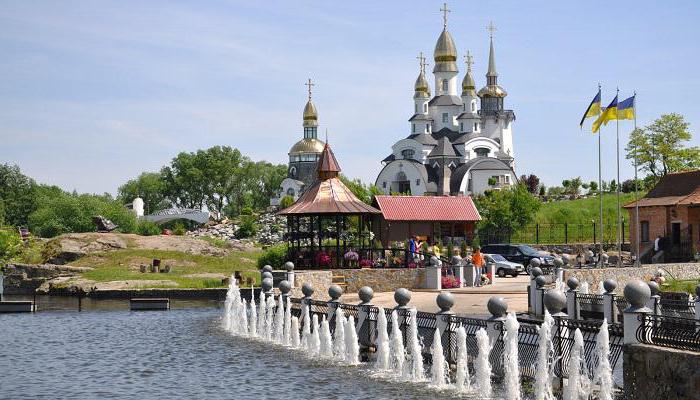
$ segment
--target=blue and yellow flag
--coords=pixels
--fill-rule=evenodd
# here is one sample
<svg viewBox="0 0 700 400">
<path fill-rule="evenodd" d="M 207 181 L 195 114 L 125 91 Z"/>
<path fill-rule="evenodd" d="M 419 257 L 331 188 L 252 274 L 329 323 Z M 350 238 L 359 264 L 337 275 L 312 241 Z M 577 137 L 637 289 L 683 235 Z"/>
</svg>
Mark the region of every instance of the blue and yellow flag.
<svg viewBox="0 0 700 400">
<path fill-rule="evenodd" d="M 607 125 L 607 121 L 616 120 L 618 116 L 617 114 L 618 100 L 617 94 L 616 96 L 611 102 L 608 107 L 604 109 L 600 115 L 592 125 L 592 132 L 596 134 L 599 130 L 601 124 Z"/>
<path fill-rule="evenodd" d="M 591 102 L 584 114 L 580 122 L 581 129 L 584 123 L 587 118 L 594 117 L 599 115 L 601 111 L 601 93 L 600 88 L 598 92 Z"/>
<path fill-rule="evenodd" d="M 635 99 L 636 95 L 629 98 L 624 100 L 617 105 L 617 120 L 631 120 L 635 118 Z"/>
</svg>

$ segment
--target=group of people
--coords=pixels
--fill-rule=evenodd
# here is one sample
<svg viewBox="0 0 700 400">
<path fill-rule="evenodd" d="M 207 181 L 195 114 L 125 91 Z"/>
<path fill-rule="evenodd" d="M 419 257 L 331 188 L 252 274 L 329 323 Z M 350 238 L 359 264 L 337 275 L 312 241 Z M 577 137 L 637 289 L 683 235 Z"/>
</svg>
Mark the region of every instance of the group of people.
<svg viewBox="0 0 700 400">
<path fill-rule="evenodd" d="M 482 276 L 486 273 L 485 260 L 479 246 L 474 246 L 471 258 L 471 263 L 476 267 L 477 276 Z M 424 242 L 415 236 L 411 236 L 409 240 L 409 251 L 413 256 L 416 261 L 422 260 L 423 258 L 421 251 Z M 441 251 L 440 246 L 436 243 L 434 241 L 428 249 L 428 253 L 431 254 L 440 259 L 441 255 Z M 481 279 L 477 282 L 477 286 L 481 286 Z M 462 258 L 466 258 L 465 254 Z"/>
</svg>

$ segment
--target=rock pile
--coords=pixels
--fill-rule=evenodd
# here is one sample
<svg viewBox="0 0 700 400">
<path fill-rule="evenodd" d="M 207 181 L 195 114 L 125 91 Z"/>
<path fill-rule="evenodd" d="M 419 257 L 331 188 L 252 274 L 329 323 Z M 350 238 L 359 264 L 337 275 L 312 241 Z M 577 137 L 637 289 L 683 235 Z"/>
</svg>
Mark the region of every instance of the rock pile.
<svg viewBox="0 0 700 400">
<path fill-rule="evenodd" d="M 257 227 L 257 231 L 254 240 L 259 243 L 267 245 L 272 245 L 282 241 L 286 222 L 284 217 L 279 217 L 272 213 L 266 213 L 258 216 L 256 223 Z M 231 242 L 235 242 L 239 240 L 239 226 L 230 221 L 226 220 L 219 223 L 213 224 L 202 227 L 196 230 L 187 232 L 187 236 L 198 237 L 211 237 Z"/>
<path fill-rule="evenodd" d="M 236 235 L 239 228 L 238 226 L 227 220 L 223 221 L 223 222 L 211 225 L 206 225 L 193 231 L 189 231 L 186 233 L 188 236 L 199 237 L 211 237 L 224 240 L 229 240 L 236 239 Z"/>
</svg>

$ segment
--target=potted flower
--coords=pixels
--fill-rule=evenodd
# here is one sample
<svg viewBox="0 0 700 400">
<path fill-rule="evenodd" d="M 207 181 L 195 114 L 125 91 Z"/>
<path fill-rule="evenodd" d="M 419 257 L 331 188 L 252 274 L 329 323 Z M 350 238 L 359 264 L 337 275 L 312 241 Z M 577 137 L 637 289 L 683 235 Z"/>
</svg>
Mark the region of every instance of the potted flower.
<svg viewBox="0 0 700 400">
<path fill-rule="evenodd" d="M 369 268 L 373 266 L 373 262 L 371 260 L 367 259 L 363 259 L 359 261 L 359 264 L 361 268 Z"/>
<path fill-rule="evenodd" d="M 331 257 L 326 252 L 322 251 L 321 250 L 318 254 L 317 252 L 316 259 L 317 265 L 324 267 L 328 267 L 331 263 Z"/>
</svg>

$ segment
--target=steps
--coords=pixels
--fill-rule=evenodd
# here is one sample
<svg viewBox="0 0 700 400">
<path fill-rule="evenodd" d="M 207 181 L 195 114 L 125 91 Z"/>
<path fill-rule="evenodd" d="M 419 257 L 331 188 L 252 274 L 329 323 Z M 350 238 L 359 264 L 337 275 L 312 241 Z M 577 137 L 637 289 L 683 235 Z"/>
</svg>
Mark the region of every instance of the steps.
<svg viewBox="0 0 700 400">
<path fill-rule="evenodd" d="M 337 285 L 341 287 L 344 292 L 347 287 L 347 284 L 345 280 L 345 276 L 343 275 L 333 275 L 332 278 L 332 283 Z"/>
</svg>

